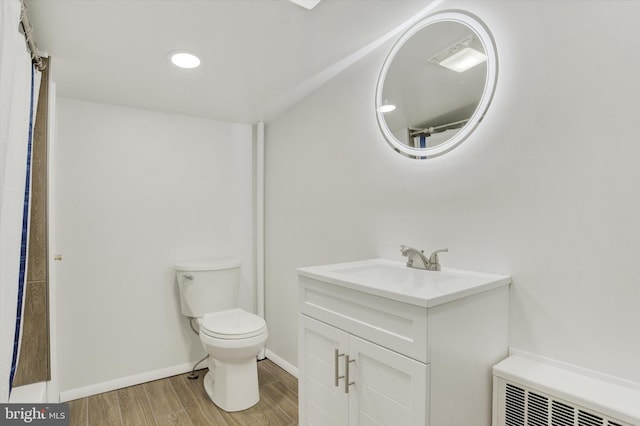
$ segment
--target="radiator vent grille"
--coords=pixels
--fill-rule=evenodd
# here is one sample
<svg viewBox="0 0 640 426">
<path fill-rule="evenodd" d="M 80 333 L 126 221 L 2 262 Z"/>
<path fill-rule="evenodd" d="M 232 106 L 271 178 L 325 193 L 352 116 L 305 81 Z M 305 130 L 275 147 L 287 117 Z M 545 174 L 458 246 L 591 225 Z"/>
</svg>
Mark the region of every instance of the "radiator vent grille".
<svg viewBox="0 0 640 426">
<path fill-rule="evenodd" d="M 552 424 L 560 426 L 574 426 L 574 409 L 570 406 L 557 401 L 552 401 Z"/>
<path fill-rule="evenodd" d="M 572 404 L 565 401 L 557 400 L 545 394 L 512 384 L 506 382 L 504 412 L 505 426 L 626 426 L 622 422 Z"/>
<path fill-rule="evenodd" d="M 506 426 L 524 426 L 525 402 L 525 390 L 507 383 L 506 388 L 505 414 Z"/>
</svg>

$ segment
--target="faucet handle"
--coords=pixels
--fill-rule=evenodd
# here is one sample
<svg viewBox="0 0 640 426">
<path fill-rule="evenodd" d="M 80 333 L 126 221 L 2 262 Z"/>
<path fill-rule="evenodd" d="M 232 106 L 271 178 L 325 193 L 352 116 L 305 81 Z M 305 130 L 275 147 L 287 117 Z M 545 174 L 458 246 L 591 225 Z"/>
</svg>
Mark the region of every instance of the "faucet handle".
<svg viewBox="0 0 640 426">
<path fill-rule="evenodd" d="M 422 253 L 424 253 L 424 250 L 418 250 L 411 247 L 405 245 L 401 245 L 401 250 L 400 250 L 403 255 L 406 256 L 409 250 L 413 250 L 418 251 Z"/>
<path fill-rule="evenodd" d="M 439 262 L 438 253 L 444 252 L 448 252 L 448 248 L 444 248 L 446 249 L 440 249 L 435 251 L 430 255 L 429 260 L 432 270 L 438 271 L 442 270 L 441 269 Z"/>
</svg>

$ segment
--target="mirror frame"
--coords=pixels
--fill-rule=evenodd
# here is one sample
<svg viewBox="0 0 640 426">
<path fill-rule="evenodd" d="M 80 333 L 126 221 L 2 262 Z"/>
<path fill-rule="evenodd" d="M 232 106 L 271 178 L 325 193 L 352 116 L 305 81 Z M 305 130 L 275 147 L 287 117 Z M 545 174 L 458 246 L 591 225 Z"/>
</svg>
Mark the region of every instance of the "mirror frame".
<svg viewBox="0 0 640 426">
<path fill-rule="evenodd" d="M 440 12 L 427 16 L 411 27 L 395 42 L 384 62 L 377 82 L 375 100 L 375 109 L 378 125 L 388 143 L 398 152 L 413 159 L 425 159 L 440 156 L 452 150 L 468 138 L 482 120 L 492 100 L 497 82 L 498 72 L 498 57 L 494 39 L 485 24 L 473 15 L 464 11 L 452 10 Z M 450 139 L 434 147 L 424 148 L 416 148 L 408 146 L 396 138 L 388 127 L 384 118 L 384 113 L 380 112 L 379 108 L 382 104 L 382 94 L 387 73 L 397 53 L 412 36 L 424 28 L 435 23 L 444 21 L 460 23 L 470 28 L 477 36 L 484 48 L 487 56 L 487 69 L 484 88 L 479 102 L 474 112 L 465 125 Z"/>
</svg>

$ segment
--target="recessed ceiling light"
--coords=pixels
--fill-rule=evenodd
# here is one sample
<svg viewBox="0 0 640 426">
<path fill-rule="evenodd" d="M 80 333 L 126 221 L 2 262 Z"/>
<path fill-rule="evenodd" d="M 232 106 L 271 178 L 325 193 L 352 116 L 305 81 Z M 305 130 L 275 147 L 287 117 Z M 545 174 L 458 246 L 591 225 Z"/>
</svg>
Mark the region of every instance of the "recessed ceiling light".
<svg viewBox="0 0 640 426">
<path fill-rule="evenodd" d="M 379 107 L 379 111 L 382 113 L 385 113 L 393 111 L 396 109 L 396 106 L 392 104 L 386 104 Z"/>
<path fill-rule="evenodd" d="M 291 2 L 305 8 L 309 10 L 313 9 L 321 0 L 288 0 Z"/>
<path fill-rule="evenodd" d="M 169 54 L 171 62 L 175 65 L 181 68 L 190 69 L 195 68 L 199 66 L 201 62 L 199 58 L 195 55 L 191 53 L 184 51 L 174 51 Z"/>
</svg>

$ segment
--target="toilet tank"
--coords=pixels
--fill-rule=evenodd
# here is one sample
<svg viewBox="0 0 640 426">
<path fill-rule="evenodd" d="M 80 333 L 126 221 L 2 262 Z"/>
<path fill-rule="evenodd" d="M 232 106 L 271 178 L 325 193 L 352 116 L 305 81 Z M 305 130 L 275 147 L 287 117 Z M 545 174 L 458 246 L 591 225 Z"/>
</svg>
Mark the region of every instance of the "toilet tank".
<svg viewBox="0 0 640 426">
<path fill-rule="evenodd" d="M 179 263 L 175 267 L 181 302 L 181 311 L 185 316 L 194 317 L 202 317 L 204 314 L 229 309 L 235 308 L 240 284 L 240 271 L 241 261 L 237 259 L 211 259 L 205 260 Z"/>
</svg>

